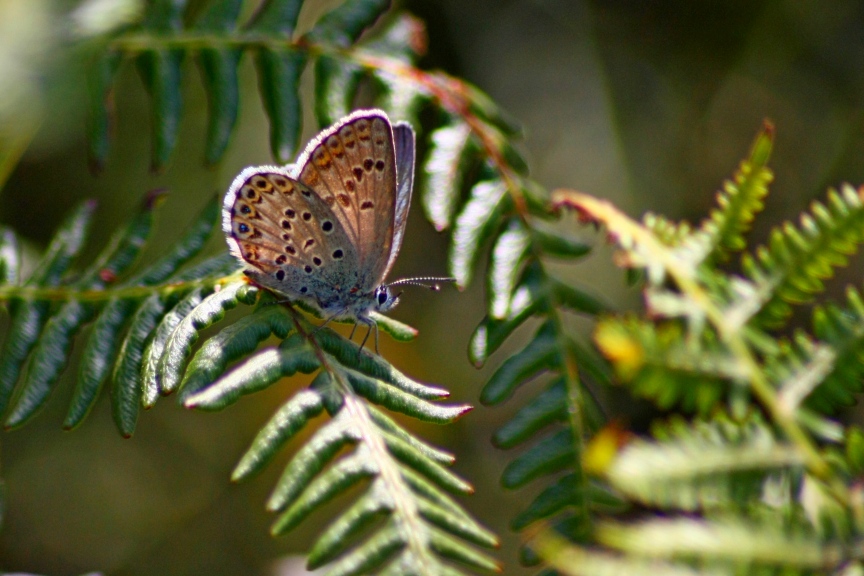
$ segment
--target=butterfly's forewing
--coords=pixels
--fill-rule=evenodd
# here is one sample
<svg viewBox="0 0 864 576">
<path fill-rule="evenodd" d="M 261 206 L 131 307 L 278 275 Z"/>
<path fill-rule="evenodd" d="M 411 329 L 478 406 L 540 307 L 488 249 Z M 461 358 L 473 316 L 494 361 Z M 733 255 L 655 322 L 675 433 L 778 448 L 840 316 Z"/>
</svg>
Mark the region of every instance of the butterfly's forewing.
<svg viewBox="0 0 864 576">
<path fill-rule="evenodd" d="M 255 281 L 289 297 L 307 299 L 325 310 L 341 304 L 344 293 L 358 282 L 358 256 L 352 242 L 331 207 L 312 190 L 293 179 L 285 169 L 271 166 L 246 168 L 235 180 L 226 196 L 223 214 L 223 229 L 233 254 L 248 264 L 247 272 Z"/>
<path fill-rule="evenodd" d="M 409 124 L 400 121 L 393 128 L 396 171 L 397 176 L 394 212 L 394 234 L 387 264 L 382 277 L 386 277 L 395 262 L 402 244 L 410 206 L 413 186 L 415 158 L 415 133 Z"/>
<path fill-rule="evenodd" d="M 374 289 L 383 281 L 393 246 L 396 202 L 396 166 L 392 127 L 386 114 L 379 110 L 363 110 L 348 116 L 319 135 L 308 147 L 297 163 L 297 179 L 314 190 L 332 210 L 356 248 L 360 281 L 357 286 L 364 292 Z"/>
</svg>

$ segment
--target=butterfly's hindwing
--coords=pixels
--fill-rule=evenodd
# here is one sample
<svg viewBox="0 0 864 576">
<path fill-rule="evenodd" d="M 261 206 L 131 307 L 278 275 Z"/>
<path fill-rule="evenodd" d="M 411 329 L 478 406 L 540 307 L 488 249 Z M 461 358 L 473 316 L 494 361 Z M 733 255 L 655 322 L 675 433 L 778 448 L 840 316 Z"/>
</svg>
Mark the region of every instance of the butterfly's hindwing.
<svg viewBox="0 0 864 576">
<path fill-rule="evenodd" d="M 334 211 L 311 189 L 277 167 L 261 167 L 244 171 L 231 187 L 235 194 L 226 198 L 226 234 L 234 243 L 231 250 L 250 266 L 248 273 L 255 281 L 289 297 L 306 299 L 323 310 L 338 308 L 346 293 L 360 281 L 357 252 Z"/>
</svg>

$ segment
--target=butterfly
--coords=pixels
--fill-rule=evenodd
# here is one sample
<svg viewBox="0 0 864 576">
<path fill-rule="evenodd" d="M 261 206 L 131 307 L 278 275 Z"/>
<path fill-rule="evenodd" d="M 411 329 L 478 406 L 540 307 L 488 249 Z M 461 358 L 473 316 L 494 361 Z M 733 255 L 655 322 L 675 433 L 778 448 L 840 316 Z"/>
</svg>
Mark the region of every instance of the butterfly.
<svg viewBox="0 0 864 576">
<path fill-rule="evenodd" d="M 359 110 L 343 118 L 313 139 L 294 165 L 247 167 L 234 179 L 225 196 L 223 206 L 223 228 L 231 253 L 245 265 L 244 274 L 254 282 L 292 301 L 300 301 L 320 311 L 326 319 L 322 327 L 332 319 L 351 318 L 370 327 L 359 349 L 361 351 L 373 328 L 378 349 L 377 324 L 369 313 L 390 311 L 398 302 L 400 294 L 390 289 L 395 285 L 414 284 L 438 290 L 437 284 L 428 285 L 424 282 L 452 281 L 448 278 L 410 278 L 386 284 L 385 280 L 396 259 L 403 240 L 413 187 L 415 155 L 415 133 L 410 125 L 401 121 L 393 125 L 383 110 Z"/>
</svg>

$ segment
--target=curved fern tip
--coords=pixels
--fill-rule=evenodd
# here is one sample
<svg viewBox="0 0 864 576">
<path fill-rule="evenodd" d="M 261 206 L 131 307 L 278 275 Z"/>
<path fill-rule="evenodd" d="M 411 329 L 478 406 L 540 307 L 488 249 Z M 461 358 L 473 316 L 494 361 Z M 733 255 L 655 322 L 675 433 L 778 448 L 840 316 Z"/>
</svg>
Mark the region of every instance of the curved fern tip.
<svg viewBox="0 0 864 576">
<path fill-rule="evenodd" d="M 551 208 L 554 214 L 561 214 L 566 209 L 572 210 L 575 214 L 579 222 L 585 224 L 596 224 L 600 221 L 597 216 L 583 204 L 583 200 L 591 200 L 590 196 L 571 189 L 560 188 L 553 191 L 551 195 Z"/>
<path fill-rule="evenodd" d="M 461 411 L 454 417 L 454 421 L 460 418 L 474 410 L 474 407 L 471 405 L 464 405 L 461 407 Z M 449 397 L 449 393 L 448 391 L 448 395 Z"/>
<path fill-rule="evenodd" d="M 752 145 L 749 156 L 749 161 L 754 165 L 763 167 L 768 163 L 773 148 L 776 135 L 776 130 L 772 121 L 768 119 L 764 119 L 762 129 L 755 139 Z"/>
</svg>

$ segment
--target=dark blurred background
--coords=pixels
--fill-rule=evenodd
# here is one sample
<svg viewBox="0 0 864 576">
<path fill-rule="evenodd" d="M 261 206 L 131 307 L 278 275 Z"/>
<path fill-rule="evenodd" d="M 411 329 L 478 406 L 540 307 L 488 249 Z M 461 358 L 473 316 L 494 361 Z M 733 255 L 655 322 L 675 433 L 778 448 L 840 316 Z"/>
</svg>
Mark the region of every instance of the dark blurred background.
<svg viewBox="0 0 864 576">
<path fill-rule="evenodd" d="M 635 217 L 650 209 L 673 218 L 697 221 L 706 214 L 723 179 L 732 174 L 766 117 L 776 124 L 775 183 L 753 237 L 764 239 L 770 227 L 795 216 L 830 186 L 864 181 L 864 3 L 857 1 L 714 1 L 412 0 L 402 5 L 427 22 L 430 43 L 423 65 L 461 76 L 483 89 L 525 126 L 524 146 L 534 178 L 549 188 L 568 186 L 611 200 Z M 8 493 L 5 525 L 0 533 L 0 569 L 60 575 L 97 571 L 112 575 L 233 574 L 302 575 L 300 555 L 328 514 L 319 514 L 290 536 L 272 540 L 264 501 L 281 471 L 278 463 L 252 481 L 232 486 L 229 473 L 257 430 L 285 398 L 306 382 L 289 379 L 218 414 L 191 413 L 166 400 L 142 416 L 133 439 L 123 440 L 115 432 L 105 398 L 81 428 L 69 434 L 60 430 L 76 368 L 73 363 L 56 393 L 37 419 L 19 431 L 0 433 L 0 468 Z M 149 171 L 149 102 L 132 66 L 124 67 L 116 92 L 117 134 L 105 171 L 96 178 L 88 172 L 84 134 L 86 98 L 81 55 L 70 55 L 58 38 L 68 32 L 67 11 L 78 3 L 43 0 L 1 0 L 0 7 L 0 138 L 14 138 L 16 122 L 39 129 L 0 197 L 0 220 L 26 239 L 25 253 L 32 261 L 70 208 L 82 198 L 98 198 L 100 205 L 85 258 L 94 255 L 148 189 L 170 189 L 148 259 L 173 242 L 208 198 L 221 193 L 244 166 L 271 162 L 256 78 L 248 59 L 243 64 L 244 93 L 238 131 L 222 164 L 209 170 L 203 166 L 206 102 L 198 72 L 190 61 L 184 80 L 185 112 L 177 151 L 168 170 L 156 176 Z M 382 340 L 382 354 L 411 375 L 451 388 L 453 401 L 476 404 L 480 386 L 508 351 L 502 350 L 481 372 L 469 367 L 465 350 L 472 330 L 483 315 L 481 281 L 465 292 L 409 292 L 393 315 L 421 329 L 421 336 L 411 345 Z M 491 447 L 489 436 L 536 387 L 529 386 L 504 408 L 479 407 L 454 426 L 443 428 L 407 423 L 429 441 L 456 452 L 458 472 L 476 485 L 477 495 L 462 500 L 480 520 L 502 535 L 505 574 L 528 574 L 516 562 L 518 540 L 506 528 L 516 509 L 531 501 L 539 486 L 513 493 L 500 489 L 497 478 L 511 455 Z M 416 204 L 394 277 L 445 273 L 447 237 L 435 233 Z M 602 244 L 586 262 L 560 269 L 562 275 L 623 308 L 640 301 L 609 261 L 610 249 Z M 598 391 L 608 405 L 619 406 L 638 428 L 643 405 L 622 400 L 623 391 Z M 855 263 L 831 284 L 836 295 L 846 283 L 860 284 L 860 263 Z M 306 25 L 334 2 L 309 1 L 302 16 Z M 225 250 L 222 238 L 216 237 L 210 251 Z M 588 326 L 574 321 L 574 330 L 586 337 Z M 317 130 L 308 116 L 306 136 Z"/>
</svg>

